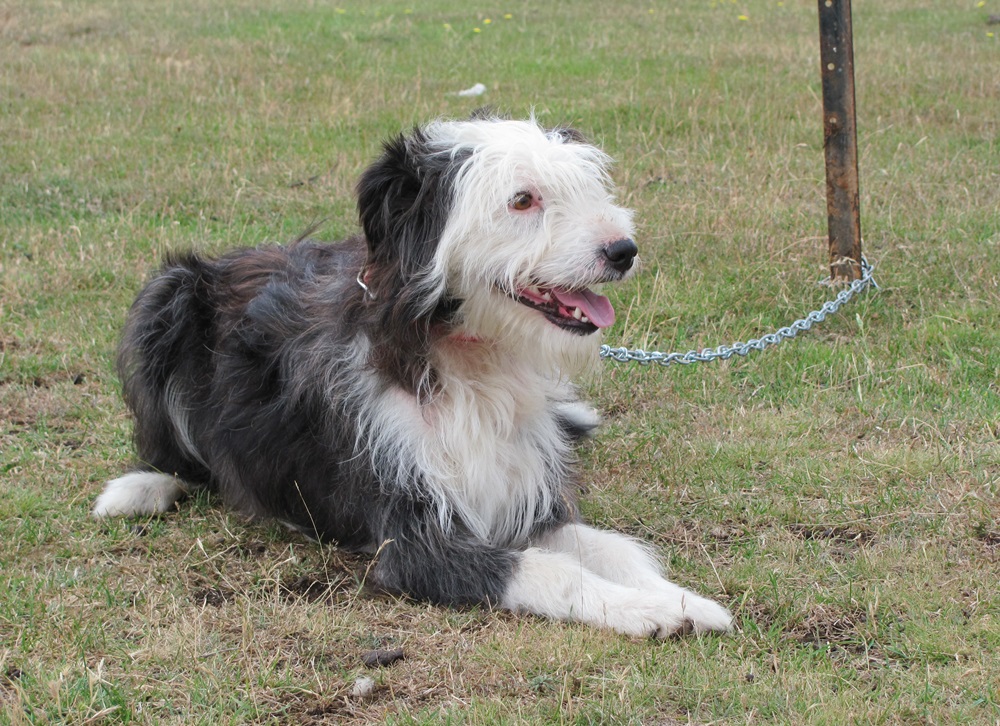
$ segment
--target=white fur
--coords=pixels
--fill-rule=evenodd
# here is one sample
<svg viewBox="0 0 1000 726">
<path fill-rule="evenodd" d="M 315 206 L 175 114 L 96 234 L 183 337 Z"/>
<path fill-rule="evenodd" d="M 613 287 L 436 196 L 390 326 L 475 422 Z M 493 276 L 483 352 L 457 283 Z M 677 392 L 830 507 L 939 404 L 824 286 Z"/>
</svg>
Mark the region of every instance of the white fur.
<svg viewBox="0 0 1000 726">
<path fill-rule="evenodd" d="M 566 620 L 574 620 L 636 636 L 650 635 L 660 638 L 679 633 L 720 631 L 726 632 L 731 629 L 732 616 L 725 608 L 710 600 L 703 598 L 664 579 L 648 550 L 623 535 L 580 525 L 567 525 L 555 531 L 524 552 L 524 559 L 502 601 L 503 607 Z"/>
<path fill-rule="evenodd" d="M 375 400 L 363 409 L 365 440 L 358 442 L 359 451 L 370 451 L 372 464 L 381 479 L 417 484 L 412 472 L 420 472 L 424 493 L 432 495 L 442 529 L 449 530 L 456 515 L 478 539 L 486 543 L 525 542 L 537 516 L 549 509 L 551 491 L 538 484 L 547 478 L 546 464 L 572 458 L 571 445 L 562 432 L 551 399 L 567 395 L 564 383 L 554 382 L 518 360 L 497 352 L 487 342 L 443 344 L 453 350 L 440 354 L 437 363 L 439 378 L 436 395 L 421 404 L 401 390 L 390 388 L 374 395 L 377 382 L 360 371 L 354 389 L 360 399 Z"/>
<path fill-rule="evenodd" d="M 419 471 L 437 506 L 441 524 L 447 527 L 455 513 L 483 542 L 525 541 L 536 515 L 549 509 L 551 492 L 542 485 L 548 462 L 574 460 L 557 415 L 585 428 L 597 425 L 596 413 L 578 402 L 566 378 L 594 364 L 601 336 L 579 335 L 557 329 L 539 313 L 515 301 L 508 293 L 529 285 L 599 288 L 607 272 L 600 268 L 600 250 L 610 242 L 633 237 L 632 212 L 615 204 L 608 174 L 611 159 L 593 145 L 568 142 L 555 132 L 547 133 L 534 121 L 435 122 L 424 129 L 431 144 L 447 154 L 474 152 L 455 180 L 456 198 L 424 284 L 438 295 L 444 291 L 463 300 L 455 338 L 435 347 L 432 363 L 439 377 L 433 397 L 421 402 L 392 389 L 376 395 L 377 384 L 362 366 L 351 386 L 368 402 L 363 409 L 365 435 L 358 450 L 367 450 L 382 480 L 413 481 L 408 472 Z M 540 207 L 524 214 L 511 211 L 508 200 L 525 189 L 542 198 Z"/>
<path fill-rule="evenodd" d="M 131 473 L 107 482 L 103 491 L 96 501 L 92 511 L 93 517 L 98 518 L 117 516 L 143 516 L 163 513 L 171 510 L 177 501 L 185 495 L 186 489 L 176 477 L 156 472 L 141 471 Z"/>
<path fill-rule="evenodd" d="M 555 402 L 554 408 L 568 423 L 583 430 L 592 430 L 597 428 L 601 423 L 601 419 L 598 413 L 590 406 L 575 400 L 569 400 L 561 402 Z"/>
<path fill-rule="evenodd" d="M 600 423 L 595 411 L 579 402 L 565 379 L 596 361 L 599 335 L 580 336 L 563 331 L 503 293 L 533 284 L 599 287 L 598 250 L 611 241 L 634 236 L 631 212 L 616 205 L 610 191 L 607 156 L 593 146 L 566 142 L 542 131 L 533 121 L 491 123 L 446 122 L 429 126 L 426 134 L 450 154 L 473 148 L 476 153 L 457 178 L 455 206 L 440 241 L 435 264 L 425 282 L 432 290 L 452 292 L 463 299 L 459 335 L 436 348 L 433 364 L 440 377 L 435 395 L 422 403 L 395 392 L 385 393 L 370 414 L 368 449 L 374 453 L 376 467 L 393 466 L 394 481 L 404 481 L 403 470 L 419 471 L 438 504 L 440 523 L 447 528 L 455 515 L 484 543 L 524 541 L 523 559 L 500 604 L 507 609 L 606 627 L 628 634 L 664 636 L 680 632 L 729 631 L 732 617 L 725 608 L 665 580 L 651 552 L 625 536 L 580 525 L 563 526 L 529 547 L 527 539 L 537 514 L 548 509 L 550 492 L 541 486 L 546 461 L 573 461 L 570 448 L 557 417 L 585 429 Z M 541 197 L 542 207 L 527 213 L 511 213 L 506 202 L 522 189 Z"/>
<path fill-rule="evenodd" d="M 550 509 L 551 490 L 538 484 L 551 476 L 545 469 L 547 462 L 572 460 L 571 448 L 551 411 L 549 400 L 559 386 L 537 374 L 529 365 L 478 345 L 479 350 L 461 350 L 441 361 L 441 391 L 426 408 L 422 465 L 424 472 L 432 472 L 434 488 L 444 491 L 450 504 L 470 529 L 483 541 L 493 544 L 525 541 L 538 515 Z"/>
<path fill-rule="evenodd" d="M 203 465 L 208 466 L 199 452 L 193 441 L 190 422 L 190 413 L 183 399 L 182 387 L 177 385 L 175 377 L 171 377 L 167 382 L 165 389 L 164 396 L 168 416 L 175 429 L 177 436 L 177 441 L 190 456 Z"/>
</svg>

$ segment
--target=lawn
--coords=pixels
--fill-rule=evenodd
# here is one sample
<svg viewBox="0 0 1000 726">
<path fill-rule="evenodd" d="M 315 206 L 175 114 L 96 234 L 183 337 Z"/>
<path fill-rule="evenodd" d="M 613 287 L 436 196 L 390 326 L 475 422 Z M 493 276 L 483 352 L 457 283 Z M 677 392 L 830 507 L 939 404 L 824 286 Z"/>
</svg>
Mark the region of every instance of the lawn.
<svg viewBox="0 0 1000 726">
<path fill-rule="evenodd" d="M 605 336 L 612 345 L 681 351 L 754 338 L 803 316 L 836 293 L 826 285 L 826 223 L 816 5 L 802 0 L 504 3 L 402 2 L 17 0 L 0 4 L 0 724 L 106 723 L 191 724 L 275 723 L 1000 724 L 1000 29 L 1000 1 L 858 0 L 853 8 L 864 247 L 880 285 L 792 343 L 736 360 L 669 369 L 598 361 L 585 387 L 607 427 L 583 452 L 589 520 L 638 536 L 658 549 L 673 579 L 731 606 L 738 627 L 732 636 L 652 641 L 482 609 L 449 610 L 374 593 L 364 586 L 368 560 L 307 542 L 270 523 L 247 523 L 200 495 L 175 514 L 143 522 L 94 522 L 87 512 L 102 483 L 130 465 L 130 424 L 112 366 L 117 336 L 135 291 L 166 252 L 194 247 L 208 252 L 290 238 L 315 222 L 330 239 L 356 230 L 353 185 L 386 136 L 435 117 L 462 117 L 483 103 L 548 124 L 572 124 L 613 154 L 621 199 L 637 211 L 643 272 L 613 293 L 620 320 Z M 371 671 L 361 657 L 374 648 L 403 648 L 405 659 Z M 367 698 L 351 694 L 362 675 L 376 682 Z M 454 94 L 479 81 L 488 91 L 477 99 Z"/>
</svg>

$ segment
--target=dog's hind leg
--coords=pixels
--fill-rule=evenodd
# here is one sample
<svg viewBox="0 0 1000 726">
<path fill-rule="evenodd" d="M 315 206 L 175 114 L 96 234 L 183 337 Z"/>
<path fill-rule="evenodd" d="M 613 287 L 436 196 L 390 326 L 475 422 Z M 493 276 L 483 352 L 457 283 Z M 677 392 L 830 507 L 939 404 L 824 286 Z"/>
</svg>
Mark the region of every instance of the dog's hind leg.
<svg viewBox="0 0 1000 726">
<path fill-rule="evenodd" d="M 91 514 L 96 518 L 102 518 L 116 516 L 145 516 L 163 513 L 172 509 L 177 501 L 184 497 L 187 492 L 182 482 L 174 476 L 150 471 L 136 471 L 107 482 L 103 491 L 95 503 Z"/>
</svg>

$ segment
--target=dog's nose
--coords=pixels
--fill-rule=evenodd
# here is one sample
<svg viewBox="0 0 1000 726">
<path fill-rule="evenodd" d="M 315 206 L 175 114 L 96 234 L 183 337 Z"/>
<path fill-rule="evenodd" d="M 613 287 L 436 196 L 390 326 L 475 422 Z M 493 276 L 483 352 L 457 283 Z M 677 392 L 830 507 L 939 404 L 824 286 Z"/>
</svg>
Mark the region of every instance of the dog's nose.
<svg viewBox="0 0 1000 726">
<path fill-rule="evenodd" d="M 603 252 L 606 259 L 606 264 L 620 273 L 624 273 L 631 269 L 634 259 L 638 253 L 638 247 L 632 239 L 626 238 L 614 241 L 604 247 Z"/>
</svg>

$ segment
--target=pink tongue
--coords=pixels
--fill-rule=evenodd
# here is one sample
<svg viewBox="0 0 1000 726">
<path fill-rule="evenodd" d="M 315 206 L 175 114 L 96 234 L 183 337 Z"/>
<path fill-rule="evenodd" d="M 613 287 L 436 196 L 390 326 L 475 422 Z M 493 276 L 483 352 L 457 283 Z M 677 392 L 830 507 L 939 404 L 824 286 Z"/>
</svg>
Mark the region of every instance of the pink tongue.
<svg viewBox="0 0 1000 726">
<path fill-rule="evenodd" d="M 602 328 L 611 326 L 615 321 L 615 311 L 607 297 L 597 294 L 587 289 L 572 291 L 560 288 L 552 288 L 551 293 L 563 306 L 570 309 L 579 307 L 584 315 L 597 327 Z"/>
</svg>

